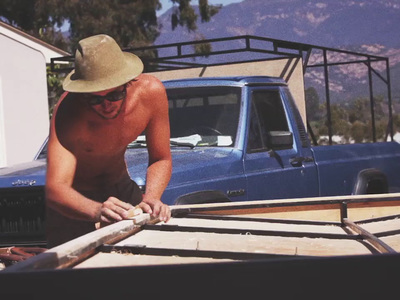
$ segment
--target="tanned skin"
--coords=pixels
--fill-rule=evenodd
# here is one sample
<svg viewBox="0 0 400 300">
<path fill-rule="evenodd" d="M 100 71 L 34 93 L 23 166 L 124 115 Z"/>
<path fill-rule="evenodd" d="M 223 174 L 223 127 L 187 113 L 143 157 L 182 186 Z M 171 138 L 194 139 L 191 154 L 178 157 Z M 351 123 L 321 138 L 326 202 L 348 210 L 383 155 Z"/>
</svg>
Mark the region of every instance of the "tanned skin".
<svg viewBox="0 0 400 300">
<path fill-rule="evenodd" d="M 149 163 L 146 179 L 146 192 L 139 206 L 143 211 L 157 217 L 162 221 L 168 221 L 171 215 L 169 207 L 161 202 L 161 196 L 167 185 L 171 176 L 172 164 L 170 149 L 170 132 L 168 114 L 168 103 L 165 88 L 159 80 L 152 76 L 146 74 L 142 74 L 126 85 L 127 93 L 126 98 L 116 102 L 105 100 L 101 104 L 90 106 L 83 94 L 76 93 L 64 93 L 55 109 L 54 115 L 51 121 L 48 148 L 48 155 L 46 185 L 47 205 L 62 214 L 73 219 L 99 222 L 107 224 L 127 218 L 127 211 L 133 208 L 131 204 L 122 201 L 114 197 L 110 197 L 103 204 L 85 197 L 76 190 L 96 190 L 96 188 L 114 184 L 122 177 L 127 174 L 127 169 L 124 156 L 128 144 L 137 138 L 145 130 L 149 156 Z M 95 93 L 103 96 L 115 90 L 123 90 L 123 85 L 116 88 Z"/>
</svg>

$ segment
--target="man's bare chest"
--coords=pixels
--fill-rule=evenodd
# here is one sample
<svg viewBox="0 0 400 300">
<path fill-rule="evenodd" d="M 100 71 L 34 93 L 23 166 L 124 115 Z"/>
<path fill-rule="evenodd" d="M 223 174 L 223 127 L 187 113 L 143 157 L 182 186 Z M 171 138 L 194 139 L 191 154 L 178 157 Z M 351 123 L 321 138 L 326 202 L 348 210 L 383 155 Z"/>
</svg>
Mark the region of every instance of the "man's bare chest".
<svg viewBox="0 0 400 300">
<path fill-rule="evenodd" d="M 67 102 L 58 114 L 59 126 L 56 126 L 58 136 L 62 144 L 74 154 L 77 158 L 89 156 L 111 156 L 114 154 L 124 152 L 128 144 L 137 138 L 137 136 L 143 133 L 147 126 L 149 121 L 149 115 L 146 110 L 137 98 L 132 97 L 129 102 L 125 103 L 116 118 L 108 119 L 103 118 L 87 105 L 83 102 Z"/>
<path fill-rule="evenodd" d="M 124 151 L 129 143 L 136 139 L 143 129 L 131 122 L 116 122 L 112 124 L 103 124 L 96 122 L 87 121 L 78 132 L 77 136 L 73 140 L 75 152 L 76 152 L 82 155 L 111 155 Z"/>
</svg>

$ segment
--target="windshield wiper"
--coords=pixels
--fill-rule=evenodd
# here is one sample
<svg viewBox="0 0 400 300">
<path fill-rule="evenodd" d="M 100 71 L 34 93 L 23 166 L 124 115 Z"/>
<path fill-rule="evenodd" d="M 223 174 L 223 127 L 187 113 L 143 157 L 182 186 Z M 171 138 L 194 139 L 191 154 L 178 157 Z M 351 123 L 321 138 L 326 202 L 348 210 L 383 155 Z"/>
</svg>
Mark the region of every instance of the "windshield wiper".
<svg viewBox="0 0 400 300">
<path fill-rule="evenodd" d="M 170 139 L 170 145 L 174 146 L 189 147 L 192 149 L 197 145 L 200 140 L 201 142 L 201 136 L 199 135 L 192 135 L 192 136 L 173 138 Z M 146 147 L 146 141 L 145 136 L 139 136 L 135 141 L 131 142 L 128 146 L 129 149 L 134 148 Z"/>
<path fill-rule="evenodd" d="M 142 148 L 146 147 L 146 141 L 142 140 L 138 141 L 136 140 L 128 144 L 127 148 L 129 149 L 136 148 Z"/>
<path fill-rule="evenodd" d="M 189 147 L 192 149 L 195 147 L 196 147 L 196 145 L 192 143 L 188 142 L 182 142 L 170 140 L 170 145 L 174 146 Z"/>
<path fill-rule="evenodd" d="M 193 149 L 196 145 L 195 145 L 192 143 L 187 142 L 183 142 L 173 141 L 171 139 L 170 144 L 170 145 L 174 146 L 189 147 Z M 131 143 L 130 143 L 127 148 L 129 149 L 136 148 L 142 148 L 147 146 L 145 141 L 135 141 Z"/>
</svg>

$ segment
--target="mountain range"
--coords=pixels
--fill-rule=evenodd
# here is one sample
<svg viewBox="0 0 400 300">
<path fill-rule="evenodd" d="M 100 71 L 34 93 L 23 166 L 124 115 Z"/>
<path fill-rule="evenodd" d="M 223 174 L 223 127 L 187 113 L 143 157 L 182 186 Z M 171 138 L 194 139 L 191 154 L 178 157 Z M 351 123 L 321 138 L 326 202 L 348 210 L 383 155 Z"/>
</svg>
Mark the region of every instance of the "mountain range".
<svg viewBox="0 0 400 300">
<path fill-rule="evenodd" d="M 348 50 L 380 56 L 389 57 L 391 81 L 392 85 L 392 98 L 394 102 L 400 102 L 400 0 L 319 0 L 315 1 L 299 0 L 244 0 L 244 1 L 223 6 L 217 14 L 213 16 L 209 22 L 198 22 L 198 28 L 196 32 L 190 32 L 181 26 L 172 31 L 171 24 L 171 15 L 176 7 L 172 7 L 158 18 L 161 32 L 155 43 L 157 45 L 196 40 L 200 37 L 208 39 L 247 35 L 251 35 Z M 347 68 L 343 68 L 332 81 L 338 91 L 347 91 L 347 97 L 362 97 L 368 95 L 368 90 L 357 88 L 361 82 L 365 84 L 367 72 Z M 376 91 L 385 93 L 384 88 L 377 86 Z M 308 84 L 313 85 L 312 75 L 309 79 Z"/>
</svg>

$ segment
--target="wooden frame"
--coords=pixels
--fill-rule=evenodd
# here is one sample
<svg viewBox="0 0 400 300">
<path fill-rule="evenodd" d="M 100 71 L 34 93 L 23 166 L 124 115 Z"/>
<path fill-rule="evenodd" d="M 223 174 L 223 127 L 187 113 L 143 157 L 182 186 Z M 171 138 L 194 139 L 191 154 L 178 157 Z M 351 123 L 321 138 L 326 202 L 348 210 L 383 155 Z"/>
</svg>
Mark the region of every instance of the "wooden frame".
<svg viewBox="0 0 400 300">
<path fill-rule="evenodd" d="M 290 257 L 361 255 L 372 255 L 382 253 L 396 254 L 400 249 L 400 221 L 396 221 L 400 213 L 400 194 L 384 194 L 380 195 L 359 195 L 255 201 L 245 202 L 171 206 L 173 218 L 166 224 L 145 214 L 110 225 L 49 250 L 32 258 L 8 268 L 4 272 L 18 272 L 30 270 L 63 269 L 82 267 L 82 262 L 90 268 L 99 267 L 113 267 L 108 264 L 98 263 L 93 257 L 106 253 L 126 254 L 120 258 L 125 260 L 128 254 L 151 255 L 153 261 L 146 260 L 149 265 L 159 264 L 160 260 L 167 264 L 186 263 L 214 263 L 227 260 L 242 261 Z M 352 211 L 360 209 L 364 212 L 356 214 L 356 219 L 351 218 Z M 127 266 L 141 265 L 135 258 L 135 263 L 128 262 Z M 378 228 L 373 233 L 366 229 L 363 224 L 373 229 Z M 386 221 L 390 226 L 376 225 Z M 170 262 L 166 262 L 165 257 L 174 257 Z M 188 241 L 197 237 L 197 244 Z M 192 259 L 177 259 L 176 257 L 191 257 Z M 95 264 L 90 264 L 90 260 L 95 260 Z M 119 267 L 125 263 L 118 262 Z"/>
</svg>

